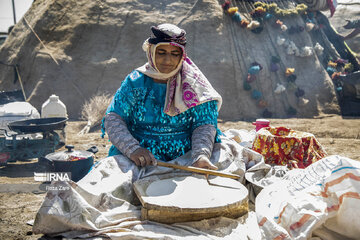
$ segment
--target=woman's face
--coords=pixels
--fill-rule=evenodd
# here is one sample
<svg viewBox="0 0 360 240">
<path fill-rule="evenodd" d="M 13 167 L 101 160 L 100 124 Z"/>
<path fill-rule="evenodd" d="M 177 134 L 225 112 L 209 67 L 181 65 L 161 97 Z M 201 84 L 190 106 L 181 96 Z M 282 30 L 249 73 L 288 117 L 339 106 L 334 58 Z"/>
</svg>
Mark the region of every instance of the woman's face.
<svg viewBox="0 0 360 240">
<path fill-rule="evenodd" d="M 181 48 L 176 46 L 170 45 L 161 45 L 156 48 L 155 55 L 155 63 L 158 70 L 162 73 L 168 73 L 172 72 L 176 68 L 180 61 L 182 57 L 182 52 Z"/>
</svg>

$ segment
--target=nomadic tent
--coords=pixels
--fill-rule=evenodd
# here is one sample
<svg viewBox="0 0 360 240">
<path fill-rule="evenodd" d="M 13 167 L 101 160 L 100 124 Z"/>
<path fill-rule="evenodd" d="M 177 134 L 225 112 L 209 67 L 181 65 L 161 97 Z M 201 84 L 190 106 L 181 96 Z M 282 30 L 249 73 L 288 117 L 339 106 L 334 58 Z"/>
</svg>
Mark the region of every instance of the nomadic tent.
<svg viewBox="0 0 360 240">
<path fill-rule="evenodd" d="M 105 92 L 114 94 L 124 77 L 147 60 L 141 48 L 143 42 L 149 35 L 151 26 L 166 22 L 177 24 L 186 30 L 188 35 L 187 51 L 189 56 L 199 67 L 222 96 L 224 104 L 220 112 L 220 119 L 252 119 L 260 117 L 313 117 L 321 114 L 340 113 L 336 90 L 326 69 L 328 61 L 343 58 L 328 38 L 326 32 L 330 26 L 319 22 L 326 18 L 323 14 L 307 15 L 297 14 L 287 17 L 276 16 L 270 21 L 263 19 L 261 31 L 241 27 L 241 22 L 222 8 L 223 1 L 210 0 L 158 1 L 136 1 L 36 0 L 21 20 L 16 24 L 9 37 L 0 49 L 0 79 L 0 88 L 8 90 L 19 89 L 21 80 L 28 101 L 39 109 L 42 103 L 52 94 L 57 94 L 67 107 L 70 118 L 79 118 L 82 104 L 93 96 Z M 251 2 L 233 0 L 230 7 L 238 7 L 238 12 L 241 19 L 252 20 L 250 13 L 255 8 Z M 295 1 L 278 0 L 280 9 L 287 10 L 296 8 Z M 253 65 L 261 66 L 261 70 L 249 79 L 248 73 Z M 306 25 L 309 18 L 314 25 L 313 29 L 306 31 Z M 287 29 L 285 30 L 273 23 L 278 18 Z M 14 82 L 14 66 L 17 66 L 18 80 Z M 287 69 L 294 69 L 291 77 L 285 74 Z"/>
</svg>

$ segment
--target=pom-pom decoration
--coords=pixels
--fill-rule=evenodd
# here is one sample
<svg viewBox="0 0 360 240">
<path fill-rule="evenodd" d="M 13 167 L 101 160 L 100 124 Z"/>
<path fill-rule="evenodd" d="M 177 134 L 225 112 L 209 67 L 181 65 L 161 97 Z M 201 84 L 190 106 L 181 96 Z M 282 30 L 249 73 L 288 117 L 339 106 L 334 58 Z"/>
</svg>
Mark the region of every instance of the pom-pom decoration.
<svg viewBox="0 0 360 240">
<path fill-rule="evenodd" d="M 274 93 L 279 94 L 285 91 L 287 89 L 281 84 L 277 83 L 277 86 L 275 90 L 274 89 Z"/>
<path fill-rule="evenodd" d="M 347 63 L 346 65 L 345 63 L 344 71 L 348 73 L 349 73 L 353 72 L 354 68 L 355 67 L 351 64 L 353 63 Z"/>
<path fill-rule="evenodd" d="M 268 106 L 268 103 L 264 100 L 259 100 L 257 104 L 259 107 L 264 108 Z"/>
<path fill-rule="evenodd" d="M 258 66 L 252 66 L 248 69 L 248 73 L 252 75 L 258 74 L 260 70 L 260 66 L 256 65 Z"/>
<path fill-rule="evenodd" d="M 234 15 L 232 17 L 232 19 L 236 22 L 241 22 L 241 17 L 239 12 L 238 12 L 234 13 Z"/>
<path fill-rule="evenodd" d="M 256 80 L 256 76 L 252 74 L 248 73 L 248 75 L 246 80 L 249 84 L 250 83 Z"/>
<path fill-rule="evenodd" d="M 260 99 L 262 97 L 262 93 L 259 91 L 254 89 L 251 94 L 252 98 L 256 100 Z"/>
<path fill-rule="evenodd" d="M 230 7 L 232 8 L 228 8 L 227 12 L 231 15 L 236 14 L 234 13 L 238 12 L 238 7 Z"/>
<path fill-rule="evenodd" d="M 267 21 L 272 20 L 270 19 L 274 18 L 274 15 L 270 13 L 265 13 L 264 20 Z"/>
<path fill-rule="evenodd" d="M 336 72 L 336 69 L 332 67 L 327 67 L 326 70 L 331 77 L 332 75 L 332 74 Z"/>
<path fill-rule="evenodd" d="M 259 22 L 255 20 L 252 21 L 248 24 L 247 29 L 252 30 L 259 27 L 260 26 L 260 22 Z"/>
<path fill-rule="evenodd" d="M 227 11 L 230 7 L 230 1 L 226 0 L 228 1 L 226 1 L 221 5 L 224 11 Z"/>
<path fill-rule="evenodd" d="M 297 78 L 298 77 L 294 74 L 292 74 L 288 76 L 287 79 L 288 82 L 295 82 L 295 81 Z"/>
<path fill-rule="evenodd" d="M 294 74 L 295 70 L 295 68 L 286 68 L 285 74 L 286 76 L 287 77 L 293 74 Z"/>
<path fill-rule="evenodd" d="M 309 32 L 313 30 L 315 26 L 315 24 L 311 22 L 307 22 L 305 26 L 306 31 Z"/>
<path fill-rule="evenodd" d="M 304 106 L 308 104 L 309 102 L 309 100 L 305 98 L 301 97 L 299 99 L 299 104 L 300 106 Z"/>
<path fill-rule="evenodd" d="M 340 78 L 341 74 L 340 72 L 335 72 L 331 75 L 331 79 L 334 80 L 336 80 Z"/>
<path fill-rule="evenodd" d="M 280 68 L 278 63 L 276 63 L 272 62 L 270 65 L 270 70 L 271 72 L 275 72 L 279 70 L 279 68 Z"/>
<path fill-rule="evenodd" d="M 242 28 L 246 28 L 250 22 L 248 20 L 244 19 L 242 19 L 240 23 L 240 25 Z"/>
<path fill-rule="evenodd" d="M 255 19 L 257 18 L 261 18 L 265 15 L 266 11 L 266 9 L 265 9 L 261 6 L 256 7 L 253 11 L 250 12 L 251 17 Z"/>
<path fill-rule="evenodd" d="M 337 67 L 337 63 L 330 60 L 328 63 L 329 68 L 330 67 L 335 68 Z"/>
<path fill-rule="evenodd" d="M 244 81 L 243 86 L 244 90 L 247 91 L 251 90 L 251 88 L 250 84 L 246 81 Z"/>
</svg>

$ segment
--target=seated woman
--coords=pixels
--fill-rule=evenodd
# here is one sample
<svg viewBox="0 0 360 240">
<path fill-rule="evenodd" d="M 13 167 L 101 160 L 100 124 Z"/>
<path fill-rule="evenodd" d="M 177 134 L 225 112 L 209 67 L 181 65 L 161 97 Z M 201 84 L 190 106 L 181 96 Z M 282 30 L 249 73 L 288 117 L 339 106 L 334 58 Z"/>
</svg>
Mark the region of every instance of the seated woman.
<svg viewBox="0 0 360 240">
<path fill-rule="evenodd" d="M 131 160 L 138 166 L 156 165 L 156 160 L 169 161 L 181 156 L 191 150 L 192 165 L 199 168 L 218 169 L 209 161 L 213 148 L 214 142 L 220 142 L 219 134 L 221 133 L 217 126 L 217 117 L 222 101 L 221 97 L 212 87 L 207 79 L 192 61 L 188 58 L 185 50 L 186 40 L 186 35 L 185 31 L 172 24 L 162 24 L 151 28 L 153 35 L 144 42 L 143 49 L 147 55 L 148 62 L 131 73 L 127 76 L 116 93 L 107 111 L 103 126 L 113 145 L 109 152 L 109 156 L 123 154 Z"/>
<path fill-rule="evenodd" d="M 221 133 L 217 127 L 218 111 L 221 105 L 221 98 L 195 64 L 187 57 L 185 49 L 185 31 L 171 24 L 163 24 L 152 28 L 153 36 L 145 41 L 143 47 L 147 54 L 148 62 L 128 75 L 115 95 L 104 118 L 103 127 L 113 145 L 109 152 L 110 156 L 98 162 L 88 174 L 78 182 L 53 182 L 43 202 L 37 214 L 33 229 L 34 233 L 54 234 L 70 237 L 80 236 L 84 238 L 101 234 L 112 233 L 134 239 L 143 239 L 152 232 L 157 236 L 175 234 L 174 227 L 141 220 L 141 209 L 132 185 L 137 179 L 160 175 L 174 175 L 173 169 L 153 166 L 159 161 L 168 161 L 180 165 L 191 165 L 204 168 L 216 169 L 241 176 L 240 182 L 244 182 L 245 162 L 255 158 L 260 161 L 261 155 L 241 146 Z M 200 231 L 181 230 L 181 235 L 196 240 Z M 155 236 L 146 239 L 160 239 Z M 188 195 L 185 199 L 193 197 Z"/>
</svg>

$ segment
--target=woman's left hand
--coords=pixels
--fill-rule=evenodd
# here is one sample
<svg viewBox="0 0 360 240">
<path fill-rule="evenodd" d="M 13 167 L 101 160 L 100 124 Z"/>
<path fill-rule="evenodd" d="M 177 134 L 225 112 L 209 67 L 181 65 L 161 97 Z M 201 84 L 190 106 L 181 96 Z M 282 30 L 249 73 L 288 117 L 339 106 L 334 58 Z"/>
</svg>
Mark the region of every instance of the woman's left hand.
<svg viewBox="0 0 360 240">
<path fill-rule="evenodd" d="M 216 166 L 212 164 L 208 158 L 204 157 L 200 157 L 196 162 L 192 164 L 193 167 L 204 168 L 204 169 L 217 170 L 218 168 Z"/>
</svg>

